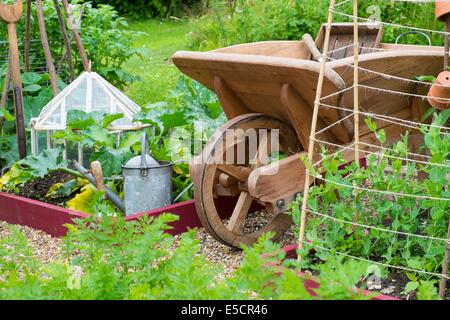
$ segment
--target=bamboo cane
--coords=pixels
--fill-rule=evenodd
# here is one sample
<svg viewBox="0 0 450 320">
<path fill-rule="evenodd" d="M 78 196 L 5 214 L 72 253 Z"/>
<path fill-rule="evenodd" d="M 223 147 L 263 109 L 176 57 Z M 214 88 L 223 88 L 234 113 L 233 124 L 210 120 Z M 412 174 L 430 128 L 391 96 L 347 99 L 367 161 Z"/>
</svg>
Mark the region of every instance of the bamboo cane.
<svg viewBox="0 0 450 320">
<path fill-rule="evenodd" d="M 333 19 L 333 15 L 335 0 L 330 0 L 329 10 L 323 49 L 322 58 L 316 94 L 312 121 L 311 132 L 309 141 L 308 156 L 308 160 L 310 164 L 313 163 L 316 133 L 319 109 L 323 86 L 326 67 L 330 36 Z M 303 248 L 305 233 L 307 205 L 311 180 L 311 176 L 307 168 L 306 173 L 304 191 L 301 214 L 299 241 L 299 250 L 301 251 Z M 300 253 L 298 256 L 298 261 L 301 262 L 302 257 Z"/>
<path fill-rule="evenodd" d="M 444 59 L 444 71 L 446 71 L 448 66 L 449 66 L 449 57 L 450 43 L 450 39 L 448 35 L 446 33 L 445 38 L 445 47 L 444 52 L 445 50 Z M 450 32 L 450 14 L 447 14 L 446 17 L 445 26 L 445 30 L 447 33 Z"/>
<path fill-rule="evenodd" d="M 75 41 L 79 51 L 85 71 L 89 71 L 89 61 L 87 57 L 86 51 L 83 44 L 80 36 L 77 30 L 75 23 L 73 19 L 72 13 L 67 0 L 62 0 L 63 6 L 65 10 L 73 37 Z"/>
<path fill-rule="evenodd" d="M 31 0 L 27 0 L 26 16 L 25 27 L 25 34 L 24 55 L 25 72 L 30 72 L 30 41 L 31 21 Z"/>
<path fill-rule="evenodd" d="M 64 18 L 58 0 L 53 0 L 54 4 L 57 14 L 60 26 L 61 32 L 64 42 L 66 50 L 66 52 L 65 56 L 68 64 L 70 75 L 70 79 L 71 83 L 75 78 L 75 75 L 72 56 L 71 43 L 66 29 L 65 24 Z"/>
<path fill-rule="evenodd" d="M 354 130 L 355 152 L 355 163 L 359 165 L 360 156 L 359 143 L 359 87 L 358 89 L 359 81 L 359 37 L 358 14 L 358 4 L 357 0 L 353 0 L 353 15 L 354 37 L 354 81 L 353 85 L 354 101 Z"/>
<path fill-rule="evenodd" d="M 56 76 L 56 72 L 51 53 L 49 45 L 47 33 L 45 24 L 45 20 L 42 7 L 42 0 L 36 0 L 36 8 L 42 44 L 45 57 L 48 70 L 50 76 L 50 80 L 54 97 L 58 94 L 58 85 Z"/>
<path fill-rule="evenodd" d="M 448 270 L 450 259 L 450 220 L 449 222 L 448 231 L 447 235 L 447 239 L 444 258 L 442 266 L 442 276 L 440 281 L 439 290 L 439 295 L 441 299 L 444 299 L 445 297 L 447 281 L 448 274 Z"/>
</svg>

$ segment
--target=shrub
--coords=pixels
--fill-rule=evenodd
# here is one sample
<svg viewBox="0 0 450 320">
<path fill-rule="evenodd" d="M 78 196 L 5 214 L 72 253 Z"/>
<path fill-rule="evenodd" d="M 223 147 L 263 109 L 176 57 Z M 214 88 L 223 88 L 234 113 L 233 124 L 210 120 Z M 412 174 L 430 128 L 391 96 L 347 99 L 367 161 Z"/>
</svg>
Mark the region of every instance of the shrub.
<svg viewBox="0 0 450 320">
<path fill-rule="evenodd" d="M 122 14 L 133 19 L 142 19 L 147 18 L 176 16 L 178 17 L 184 15 L 187 11 L 196 9 L 201 5 L 202 1 L 198 0 L 146 0 L 120 1 L 122 0 L 93 0 L 94 5 L 107 4 L 113 6 Z"/>
<path fill-rule="evenodd" d="M 92 62 L 93 70 L 99 73 L 116 86 L 122 87 L 134 81 L 135 77 L 125 71 L 122 67 L 125 62 L 135 55 L 141 55 L 145 53 L 142 49 L 136 49 L 132 48 L 134 37 L 140 34 L 125 30 L 128 22 L 118 14 L 111 6 L 103 5 L 93 8 L 89 2 L 85 6 L 79 32 L 87 52 L 88 57 Z M 55 65 L 58 67 L 62 54 L 64 44 L 62 40 L 58 18 L 52 0 L 43 0 L 43 9 L 48 37 L 51 43 L 51 49 Z M 42 66 L 45 66 L 45 60 L 40 42 L 40 33 L 37 24 L 36 8 L 33 1 L 32 10 L 32 25 L 30 38 L 34 42 L 31 57 L 31 66 L 39 66 L 38 70 L 30 70 L 43 72 Z M 72 41 L 72 47 L 76 74 L 83 72 L 83 65 L 74 41 Z M 25 19 L 21 19 L 18 25 L 18 39 L 24 41 L 24 31 Z M 81 12 L 82 5 L 77 1 L 72 1 L 74 16 L 77 17 Z M 4 24 L 0 24 L 0 38 L 7 39 L 7 31 Z M 0 54 L 2 58 L 0 63 L 6 61 L 6 49 L 4 45 Z M 67 79 L 67 69 L 61 75 L 62 79 Z M 23 42 L 20 47 L 23 48 Z"/>
<path fill-rule="evenodd" d="M 299 40 L 304 33 L 309 33 L 315 37 L 321 24 L 326 22 L 329 1 L 301 0 L 292 1 L 276 0 L 240 0 L 232 1 L 216 0 L 211 2 L 206 14 L 194 22 L 196 26 L 195 31 L 189 35 L 192 49 L 199 50 L 207 50 L 242 43 L 269 40 Z M 439 30 L 443 29 L 442 23 L 438 22 L 434 16 L 434 3 L 401 3 L 393 1 L 360 1 L 359 6 L 359 15 L 363 17 L 397 24 L 410 25 L 426 29 Z M 386 27 L 383 41 L 394 42 L 397 36 L 409 30 L 403 28 L 398 28 Z M 402 42 L 411 43 L 427 44 L 427 40 L 418 35 L 411 35 L 404 38 Z M 338 10 L 352 15 L 352 2 L 339 6 Z M 433 34 L 431 37 L 433 44 L 440 46 L 443 42 L 442 36 Z M 335 14 L 333 22 L 349 22 L 348 18 Z"/>
</svg>

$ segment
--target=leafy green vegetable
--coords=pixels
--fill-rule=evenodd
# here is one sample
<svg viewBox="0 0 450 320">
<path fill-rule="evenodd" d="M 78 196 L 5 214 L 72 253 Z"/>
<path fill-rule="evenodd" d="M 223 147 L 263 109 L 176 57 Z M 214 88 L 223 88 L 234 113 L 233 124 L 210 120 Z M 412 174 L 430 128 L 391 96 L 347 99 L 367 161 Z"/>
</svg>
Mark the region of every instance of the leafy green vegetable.
<svg viewBox="0 0 450 320">
<path fill-rule="evenodd" d="M 0 178 L 0 189 L 12 190 L 18 186 L 37 178 L 42 178 L 52 171 L 59 169 L 67 163 L 61 159 L 61 148 L 55 148 L 53 149 L 46 149 L 36 156 L 31 155 L 22 160 L 16 162 L 6 174 Z"/>
</svg>

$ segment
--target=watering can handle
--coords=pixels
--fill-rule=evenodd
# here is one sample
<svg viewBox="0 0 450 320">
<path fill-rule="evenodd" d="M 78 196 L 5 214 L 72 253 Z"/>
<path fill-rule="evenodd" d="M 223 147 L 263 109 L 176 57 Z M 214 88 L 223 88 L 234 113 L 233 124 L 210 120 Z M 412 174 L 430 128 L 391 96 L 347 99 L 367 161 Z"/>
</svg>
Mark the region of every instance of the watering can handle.
<svg viewBox="0 0 450 320">
<path fill-rule="evenodd" d="M 403 33 L 398 36 L 395 41 L 395 44 L 398 44 L 401 38 L 402 38 L 407 35 L 412 34 L 416 34 L 424 37 L 428 42 L 429 46 L 433 45 L 432 44 L 430 37 L 425 33 L 420 31 L 409 31 L 404 33 Z"/>
<path fill-rule="evenodd" d="M 147 166 L 146 156 L 148 153 L 148 137 L 146 132 L 143 132 L 141 139 L 141 168 L 146 168 Z"/>
</svg>

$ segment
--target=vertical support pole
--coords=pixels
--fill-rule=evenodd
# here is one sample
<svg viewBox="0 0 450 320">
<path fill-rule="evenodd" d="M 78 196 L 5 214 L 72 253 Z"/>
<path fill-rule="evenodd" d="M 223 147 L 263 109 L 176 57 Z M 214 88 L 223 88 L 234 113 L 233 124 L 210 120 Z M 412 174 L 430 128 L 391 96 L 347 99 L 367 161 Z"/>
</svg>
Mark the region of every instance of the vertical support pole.
<svg viewBox="0 0 450 320">
<path fill-rule="evenodd" d="M 328 56 L 329 42 L 331 31 L 335 2 L 335 0 L 330 0 L 328 19 L 326 29 L 319 76 L 314 106 L 310 138 L 309 137 L 308 160 L 312 165 L 314 156 L 315 145 L 318 116 L 320 106 L 325 73 Z M 306 169 L 305 184 L 304 189 L 304 193 L 302 205 L 300 226 L 299 241 L 298 247 L 301 252 L 303 248 L 305 233 L 307 209 L 307 205 L 309 194 L 309 190 L 311 182 L 311 176 L 307 167 Z M 302 258 L 300 253 L 298 256 L 298 261 L 300 262 Z"/>
<path fill-rule="evenodd" d="M 445 34 L 445 46 L 444 53 L 444 71 L 446 71 L 448 66 L 449 66 L 449 58 L 450 42 L 450 38 L 448 34 Z M 450 14 L 447 14 L 445 18 L 445 32 L 448 33 L 450 32 Z"/>
<path fill-rule="evenodd" d="M 36 7 L 39 27 L 43 49 L 50 77 L 53 95 L 56 96 L 58 93 L 58 87 L 56 75 L 56 72 L 51 53 L 45 24 L 45 19 L 43 13 L 42 0 L 36 0 Z"/>
<path fill-rule="evenodd" d="M 356 165 L 359 166 L 360 162 L 359 133 L 359 46 L 359 35 L 358 12 L 358 0 L 353 0 L 353 27 L 354 37 L 353 41 L 354 51 L 354 79 L 353 84 L 354 106 L 353 114 L 354 116 L 354 160 Z M 355 210 L 353 220 L 354 223 L 357 223 L 359 219 L 359 214 L 358 207 L 355 202 Z M 354 188 L 355 195 L 357 194 L 357 190 Z"/>
<path fill-rule="evenodd" d="M 24 53 L 24 57 L 25 71 L 28 72 L 30 71 L 30 40 L 31 20 L 31 0 L 27 0 L 26 14 L 25 29 L 25 34 Z"/>
<path fill-rule="evenodd" d="M 65 23 L 63 15 L 58 0 L 53 0 L 54 4 L 57 14 L 60 26 L 61 33 L 63 38 L 66 50 L 65 56 L 66 56 L 67 61 L 69 69 L 70 76 L 70 80 L 71 82 L 75 79 L 75 75 L 73 63 L 72 53 L 71 42 L 68 35 L 65 25 Z"/>
<path fill-rule="evenodd" d="M 82 61 L 85 71 L 90 71 L 89 65 L 89 61 L 87 57 L 86 51 L 83 44 L 80 36 L 77 30 L 77 27 L 73 18 L 72 12 L 70 8 L 69 4 L 67 0 L 62 0 L 62 3 L 67 16 L 68 21 L 70 29 L 71 29 L 72 35 L 78 48 Z"/>
<path fill-rule="evenodd" d="M 360 156 L 359 143 L 359 37 L 358 14 L 358 0 L 353 0 L 353 14 L 354 36 L 354 82 L 353 86 L 354 96 L 354 131 L 355 153 L 355 164 L 359 165 Z"/>
<path fill-rule="evenodd" d="M 447 240 L 445 248 L 445 254 L 442 266 L 442 275 L 439 286 L 439 295 L 441 299 L 444 299 L 445 297 L 447 281 L 448 274 L 448 270 L 450 259 L 450 220 L 449 223 L 447 236 Z"/>
</svg>

